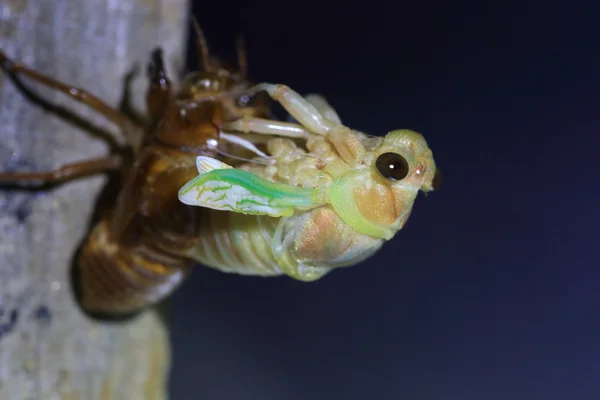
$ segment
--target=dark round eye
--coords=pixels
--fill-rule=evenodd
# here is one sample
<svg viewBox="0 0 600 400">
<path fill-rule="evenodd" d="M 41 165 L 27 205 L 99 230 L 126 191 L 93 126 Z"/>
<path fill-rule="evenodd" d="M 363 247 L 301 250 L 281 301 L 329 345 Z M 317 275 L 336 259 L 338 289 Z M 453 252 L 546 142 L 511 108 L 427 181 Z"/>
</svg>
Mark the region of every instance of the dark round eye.
<svg viewBox="0 0 600 400">
<path fill-rule="evenodd" d="M 394 181 L 402 180 L 408 175 L 409 171 L 409 167 L 408 163 L 405 158 L 398 154 L 389 152 L 379 155 L 376 161 L 376 167 L 379 173 L 385 178 Z"/>
<path fill-rule="evenodd" d="M 441 173 L 436 167 L 436 171 L 432 182 L 432 186 L 433 190 L 439 190 L 441 183 L 442 178 Z"/>
</svg>

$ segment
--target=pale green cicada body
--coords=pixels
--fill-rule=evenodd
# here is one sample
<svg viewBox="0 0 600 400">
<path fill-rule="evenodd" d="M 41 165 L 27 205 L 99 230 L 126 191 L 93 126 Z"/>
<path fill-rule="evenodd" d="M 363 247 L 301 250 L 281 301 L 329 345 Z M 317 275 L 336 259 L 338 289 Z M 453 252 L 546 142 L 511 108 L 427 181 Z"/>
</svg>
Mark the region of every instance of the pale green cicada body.
<svg viewBox="0 0 600 400">
<path fill-rule="evenodd" d="M 395 130 L 382 137 L 372 137 L 345 127 L 335 112 L 321 96 L 310 95 L 305 98 L 283 85 L 261 84 L 250 90 L 249 95 L 264 89 L 300 123 L 281 122 L 254 118 L 244 118 L 228 124 L 225 129 L 236 132 L 234 140 L 259 156 L 234 168 L 214 158 L 200 156 L 196 159 L 199 175 L 180 189 L 179 198 L 182 203 L 212 210 L 207 218 L 206 237 L 186 255 L 206 265 L 225 271 L 261 275 L 286 275 L 305 281 L 318 279 L 334 268 L 356 264 L 371 256 L 404 226 L 419 190 L 424 192 L 433 191 L 438 175 L 432 153 L 422 135 L 409 130 Z M 256 147 L 259 142 L 264 146 L 268 155 Z"/>
</svg>

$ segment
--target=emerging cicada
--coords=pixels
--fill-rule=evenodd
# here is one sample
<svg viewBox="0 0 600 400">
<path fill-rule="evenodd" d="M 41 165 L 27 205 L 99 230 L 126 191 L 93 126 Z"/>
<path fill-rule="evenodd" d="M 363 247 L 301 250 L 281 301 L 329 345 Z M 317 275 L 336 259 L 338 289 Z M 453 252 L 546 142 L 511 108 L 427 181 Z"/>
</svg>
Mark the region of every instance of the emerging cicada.
<svg viewBox="0 0 600 400">
<path fill-rule="evenodd" d="M 223 271 L 267 276 L 284 274 L 306 281 L 318 279 L 333 268 L 355 264 L 372 255 L 404 225 L 419 190 L 430 191 L 435 185 L 436 168 L 431 152 L 422 136 L 412 131 L 392 131 L 384 137 L 372 137 L 345 127 L 335 112 L 322 97 L 315 95 L 304 98 L 285 86 L 265 84 L 250 87 L 245 75 L 245 54 L 240 49 L 238 68 L 230 68 L 210 57 L 201 30 L 197 28 L 202 69 L 174 88 L 166 74 L 160 49 L 154 50 L 149 67 L 150 86 L 147 95 L 148 125 L 140 127 L 119 111 L 107 105 L 95 96 L 52 79 L 12 61 L 0 51 L 0 64 L 10 75 L 23 76 L 56 89 L 100 112 L 124 131 L 136 162 L 130 167 L 119 154 L 64 166 L 57 171 L 24 173 L 0 173 L 0 181 L 22 182 L 29 181 L 58 182 L 111 169 L 124 169 L 127 174 L 115 206 L 92 230 L 81 248 L 77 262 L 77 286 L 82 307 L 93 314 L 130 314 L 162 300 L 175 290 L 198 262 Z M 283 106 L 300 124 L 274 120 L 269 110 L 269 99 L 259 97 L 265 91 Z"/>
<path fill-rule="evenodd" d="M 276 275 L 285 274 L 300 280 L 309 281 L 318 279 L 334 268 L 355 264 L 371 256 L 405 224 L 419 190 L 429 192 L 439 183 L 439 176 L 431 151 L 422 135 L 409 130 L 395 130 L 382 137 L 372 137 L 343 126 L 335 110 L 319 95 L 310 95 L 304 98 L 286 86 L 263 83 L 248 90 L 249 94 L 264 91 L 280 103 L 300 124 L 273 121 L 247 117 L 225 124 L 225 128 L 242 132 L 270 135 L 265 147 L 270 155 L 258 154 L 257 160 L 233 167 L 213 158 L 201 155 L 197 159 L 198 175 L 179 190 L 179 199 L 186 204 L 214 210 L 205 219 L 211 222 L 202 234 L 203 239 L 199 246 L 189 249 L 186 255 L 204 264 L 223 270 L 247 274 Z"/>
</svg>

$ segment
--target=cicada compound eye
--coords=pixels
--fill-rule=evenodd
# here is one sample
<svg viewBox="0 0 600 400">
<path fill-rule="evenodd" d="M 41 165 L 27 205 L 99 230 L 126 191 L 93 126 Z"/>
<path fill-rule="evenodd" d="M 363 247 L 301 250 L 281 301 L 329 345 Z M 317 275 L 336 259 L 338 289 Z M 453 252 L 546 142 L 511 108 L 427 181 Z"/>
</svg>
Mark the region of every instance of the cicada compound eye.
<svg viewBox="0 0 600 400">
<path fill-rule="evenodd" d="M 406 159 L 399 154 L 391 152 L 385 153 L 378 156 L 375 164 L 378 171 L 382 177 L 391 181 L 398 181 L 403 179 L 409 174 L 409 165 Z"/>
</svg>

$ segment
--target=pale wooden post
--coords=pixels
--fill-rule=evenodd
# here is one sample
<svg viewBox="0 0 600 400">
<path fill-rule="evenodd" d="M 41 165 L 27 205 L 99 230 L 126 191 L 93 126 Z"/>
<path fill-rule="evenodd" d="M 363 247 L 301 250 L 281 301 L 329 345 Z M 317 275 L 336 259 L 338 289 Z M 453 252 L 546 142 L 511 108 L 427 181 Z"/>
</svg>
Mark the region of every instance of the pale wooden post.
<svg viewBox="0 0 600 400">
<path fill-rule="evenodd" d="M 69 270 L 74 250 L 86 233 L 89 217 L 106 177 L 99 176 L 73 182 L 45 192 L 0 191 L 0 400 L 87 399 L 166 399 L 170 356 L 167 329 L 155 311 L 147 312 L 125 324 L 108 324 L 89 320 L 76 306 L 71 292 Z M 118 104 L 125 74 L 137 63 L 145 65 L 153 46 L 163 46 L 172 74 L 182 66 L 188 7 L 188 0 L 2 0 L 0 4 L 0 46 L 7 55 L 53 77 L 91 91 L 112 104 Z M 107 153 L 105 142 L 87 135 L 85 131 L 30 103 L 0 70 L 0 170 L 34 170 L 55 168 L 61 164 Z M 71 108 L 97 125 L 115 131 L 103 118 L 56 93 L 24 80 L 27 85 L 50 102 Z M 141 76 L 133 84 L 135 103 L 141 108 L 146 80 Z"/>
</svg>

